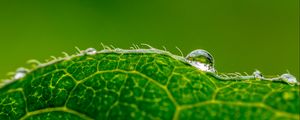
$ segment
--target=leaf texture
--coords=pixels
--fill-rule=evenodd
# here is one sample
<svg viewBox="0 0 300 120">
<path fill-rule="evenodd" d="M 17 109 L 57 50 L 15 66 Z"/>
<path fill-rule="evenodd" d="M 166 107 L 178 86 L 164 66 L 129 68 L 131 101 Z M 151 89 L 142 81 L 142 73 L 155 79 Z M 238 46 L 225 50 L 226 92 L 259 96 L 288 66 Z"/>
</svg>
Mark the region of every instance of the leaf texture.
<svg viewBox="0 0 300 120">
<path fill-rule="evenodd" d="M 152 52 L 135 52 L 129 53 L 106 52 L 93 55 L 82 55 L 74 57 L 70 59 L 60 60 L 52 64 L 46 65 L 33 70 L 23 78 L 5 86 L 0 89 L 0 120 L 12 120 L 16 119 L 29 120 L 63 119 L 76 120 L 80 120 L 84 119 L 88 120 L 123 119 L 161 119 L 165 120 L 178 119 L 182 120 L 207 119 L 247 119 L 251 120 L 266 119 L 276 119 L 299 120 L 300 105 L 299 102 L 299 85 L 293 86 L 279 82 L 265 81 L 256 79 L 242 80 L 223 80 L 209 73 L 203 72 L 183 61 L 169 55 Z"/>
</svg>

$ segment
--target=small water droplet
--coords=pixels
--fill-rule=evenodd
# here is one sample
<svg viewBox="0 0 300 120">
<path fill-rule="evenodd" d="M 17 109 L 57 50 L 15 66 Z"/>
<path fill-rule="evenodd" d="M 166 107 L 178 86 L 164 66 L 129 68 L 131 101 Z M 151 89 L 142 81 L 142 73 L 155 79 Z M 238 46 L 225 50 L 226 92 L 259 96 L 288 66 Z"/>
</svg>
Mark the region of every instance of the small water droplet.
<svg viewBox="0 0 300 120">
<path fill-rule="evenodd" d="M 98 51 L 94 48 L 89 48 L 85 50 L 85 54 L 90 55 L 95 55 L 97 52 Z"/>
<path fill-rule="evenodd" d="M 256 78 L 260 78 L 259 79 L 263 78 L 263 77 L 262 73 L 258 70 L 256 70 L 253 72 L 253 76 Z"/>
<path fill-rule="evenodd" d="M 120 52 L 124 50 L 120 48 L 119 48 L 117 48 L 113 49 L 117 52 Z"/>
<path fill-rule="evenodd" d="M 14 80 L 23 78 L 24 77 L 25 77 L 28 72 L 28 70 L 24 68 L 18 68 L 13 78 Z"/>
<path fill-rule="evenodd" d="M 211 54 L 205 50 L 200 49 L 196 49 L 198 50 L 195 50 L 191 52 L 186 56 L 186 60 L 192 65 L 197 68 L 203 71 L 211 72 L 215 72 L 214 64 L 214 60 Z"/>
<path fill-rule="evenodd" d="M 283 79 L 284 82 L 285 80 L 285 82 L 293 84 L 298 83 L 298 82 L 295 76 L 294 76 L 290 74 L 286 73 L 287 74 L 283 74 L 279 77 Z"/>
</svg>

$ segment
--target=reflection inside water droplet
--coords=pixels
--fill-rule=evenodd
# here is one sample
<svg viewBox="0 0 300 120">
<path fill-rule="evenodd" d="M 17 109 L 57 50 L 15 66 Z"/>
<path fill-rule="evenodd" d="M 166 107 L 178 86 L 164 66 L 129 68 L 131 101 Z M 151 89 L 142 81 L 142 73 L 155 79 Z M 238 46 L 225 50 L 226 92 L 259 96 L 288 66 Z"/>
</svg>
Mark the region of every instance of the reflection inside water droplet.
<svg viewBox="0 0 300 120">
<path fill-rule="evenodd" d="M 28 72 L 29 71 L 24 68 L 18 68 L 13 78 L 13 79 L 17 80 L 15 79 L 20 79 L 24 77 L 25 77 Z"/>
<path fill-rule="evenodd" d="M 293 84 L 298 83 L 298 82 L 295 76 L 292 75 L 287 73 L 288 74 L 283 74 L 279 77 L 283 79 L 284 82 L 285 80 L 285 82 Z"/>
<path fill-rule="evenodd" d="M 200 49 L 196 50 L 195 50 L 190 53 L 186 56 L 186 60 L 192 65 L 197 68 L 203 71 L 211 72 L 215 72 L 214 65 L 214 60 L 211 54 L 208 52 L 204 50 Z"/>
<path fill-rule="evenodd" d="M 89 48 L 85 50 L 85 54 L 89 55 L 93 55 L 97 53 L 97 50 L 94 48 Z"/>
<path fill-rule="evenodd" d="M 259 79 L 263 78 L 263 77 L 262 73 L 258 70 L 257 70 L 253 72 L 253 76 L 256 78 L 260 78 Z"/>
</svg>

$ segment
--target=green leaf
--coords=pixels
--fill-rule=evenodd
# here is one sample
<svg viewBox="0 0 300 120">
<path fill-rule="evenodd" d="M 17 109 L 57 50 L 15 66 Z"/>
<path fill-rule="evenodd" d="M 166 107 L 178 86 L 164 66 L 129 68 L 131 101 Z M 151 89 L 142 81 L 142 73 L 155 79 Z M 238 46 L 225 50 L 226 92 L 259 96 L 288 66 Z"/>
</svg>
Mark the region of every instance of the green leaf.
<svg viewBox="0 0 300 120">
<path fill-rule="evenodd" d="M 290 120 L 293 119 L 299 119 L 300 106 L 299 101 L 299 85 L 292 86 L 282 82 L 278 82 L 255 79 L 241 79 L 237 78 L 232 80 L 224 79 L 213 73 L 209 73 L 201 71 L 184 61 L 182 57 L 176 56 L 164 51 L 150 49 L 146 50 L 105 50 L 96 54 L 86 54 L 82 53 L 78 55 L 61 59 L 42 65 L 32 70 L 24 77 L 5 85 L 0 88 L 0 120 L 21 119 L 39 119 L 43 120 L 48 119 L 68 119 L 72 120 L 91 119 L 103 120 L 104 119 L 162 119 L 166 120 L 175 119 L 190 120 L 197 119 L 284 119 Z"/>
</svg>

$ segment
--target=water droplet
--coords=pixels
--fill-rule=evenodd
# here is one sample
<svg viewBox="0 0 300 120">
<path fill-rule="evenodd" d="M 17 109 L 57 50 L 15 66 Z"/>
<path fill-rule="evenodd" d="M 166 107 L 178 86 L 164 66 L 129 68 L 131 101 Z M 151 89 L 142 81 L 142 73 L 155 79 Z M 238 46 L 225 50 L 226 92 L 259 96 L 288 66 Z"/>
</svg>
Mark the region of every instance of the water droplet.
<svg viewBox="0 0 300 120">
<path fill-rule="evenodd" d="M 284 82 L 285 80 L 285 82 L 293 84 L 298 83 L 297 79 L 295 79 L 297 78 L 292 75 L 287 73 L 285 74 L 283 74 L 279 77 L 283 79 Z"/>
<path fill-rule="evenodd" d="M 113 49 L 117 52 L 120 52 L 124 50 L 120 48 L 119 48 L 117 48 Z"/>
<path fill-rule="evenodd" d="M 197 68 L 203 71 L 211 72 L 215 72 L 214 64 L 214 60 L 212 56 L 209 52 L 206 51 L 201 49 L 196 49 L 198 50 L 195 50 L 191 52 L 186 56 L 186 60 L 192 65 Z"/>
<path fill-rule="evenodd" d="M 263 78 L 263 77 L 262 73 L 258 70 L 256 70 L 253 72 L 253 76 L 256 78 L 260 78 L 259 79 Z"/>
<path fill-rule="evenodd" d="M 25 77 L 28 72 L 28 70 L 24 68 L 18 68 L 13 78 L 14 80 L 23 78 L 24 77 Z"/>
<path fill-rule="evenodd" d="M 94 48 L 89 48 L 85 50 L 85 54 L 90 55 L 95 55 L 97 52 L 98 51 Z"/>
</svg>

